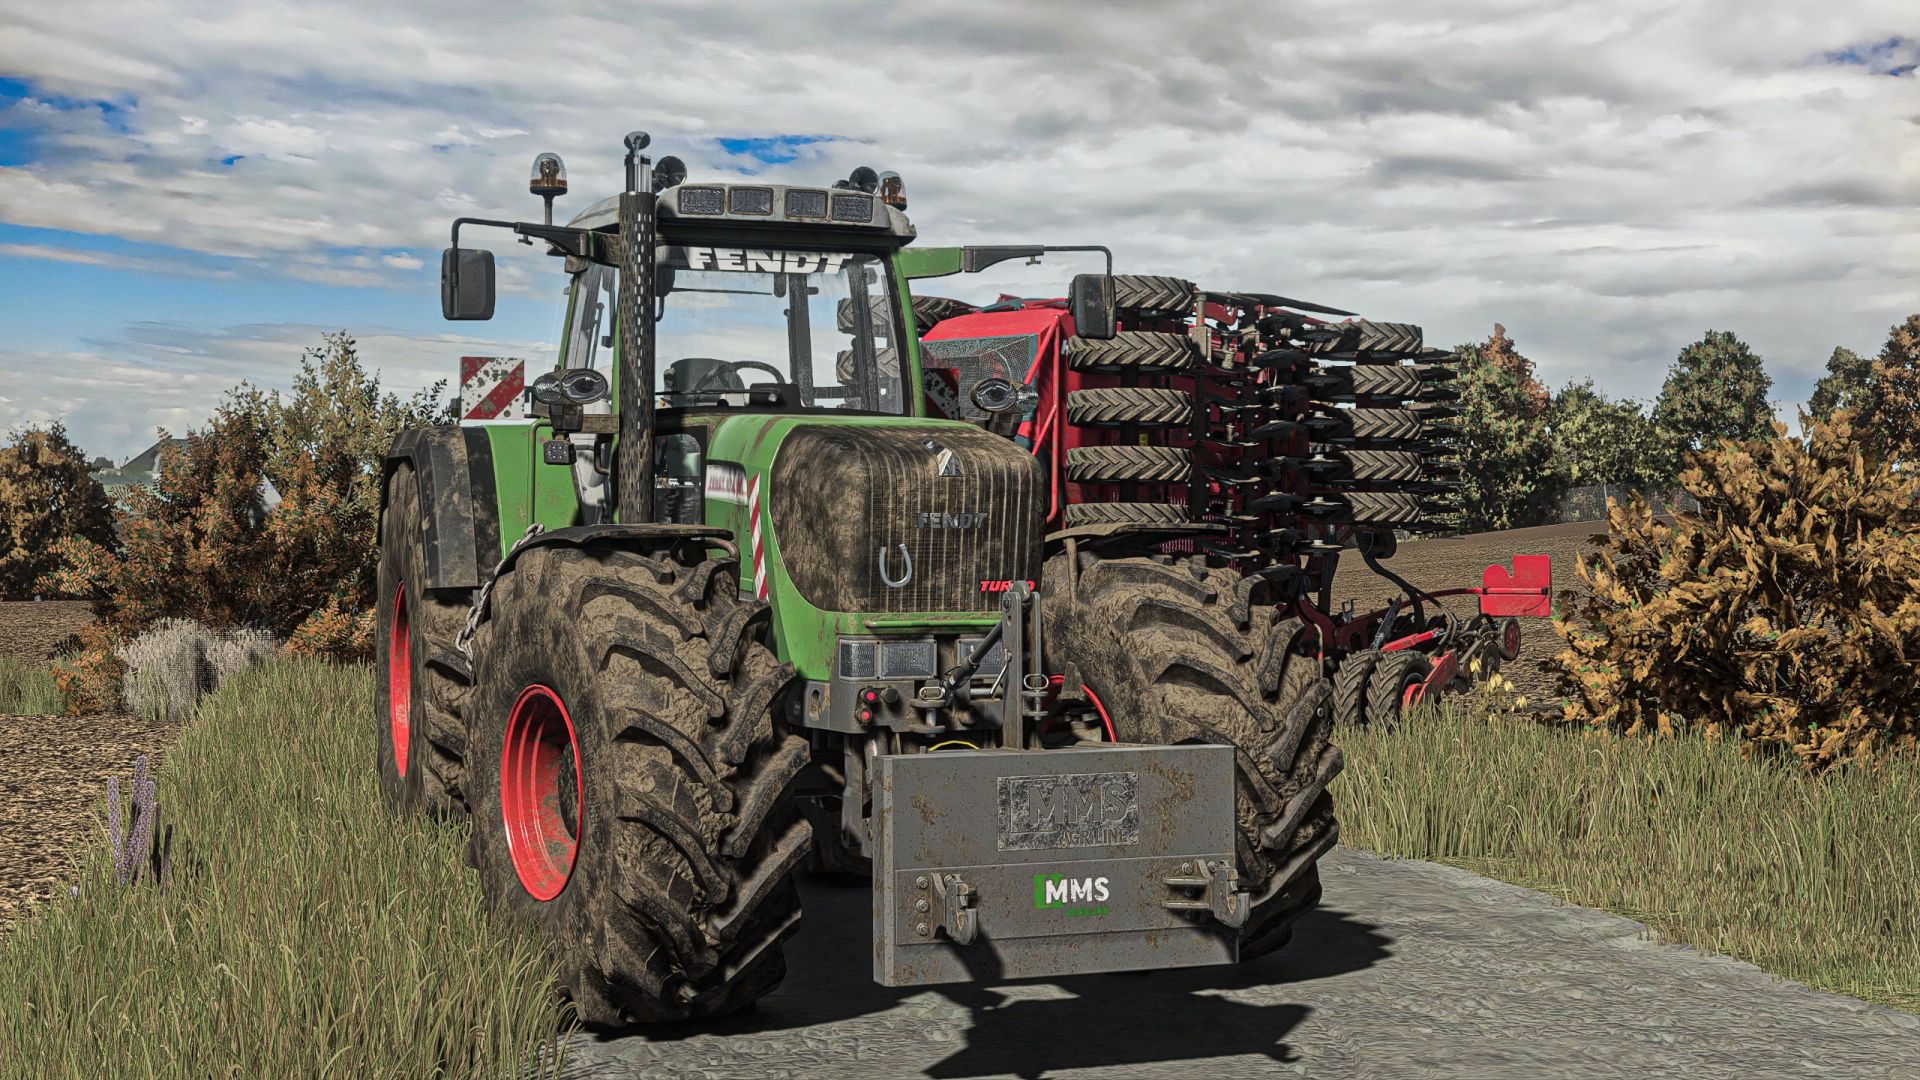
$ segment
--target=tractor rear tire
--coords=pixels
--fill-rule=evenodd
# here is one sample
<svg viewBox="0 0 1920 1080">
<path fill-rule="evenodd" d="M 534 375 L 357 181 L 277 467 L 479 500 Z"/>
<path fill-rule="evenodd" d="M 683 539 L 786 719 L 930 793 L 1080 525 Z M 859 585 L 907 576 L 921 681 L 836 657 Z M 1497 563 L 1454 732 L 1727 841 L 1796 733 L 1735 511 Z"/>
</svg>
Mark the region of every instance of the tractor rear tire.
<svg viewBox="0 0 1920 1080">
<path fill-rule="evenodd" d="M 1363 649 L 1350 654 L 1339 663 L 1334 676 L 1331 703 L 1336 728 L 1357 727 L 1366 723 L 1365 705 L 1368 682 L 1382 654 L 1375 649 Z"/>
<path fill-rule="evenodd" d="M 387 504 L 380 521 L 380 554 L 376 574 L 375 668 L 378 674 L 374 704 L 379 730 L 376 764 L 383 794 L 391 807 L 401 813 L 424 811 L 435 816 L 458 817 L 467 812 L 462 793 L 466 736 L 458 705 L 472 684 L 468 667 L 454 644 L 469 610 L 467 591 L 425 589 L 419 491 L 414 467 L 402 462 L 387 479 Z"/>
<path fill-rule="evenodd" d="M 1122 387 L 1074 390 L 1067 395 L 1067 421 L 1078 426 L 1111 427 L 1131 424 L 1146 427 L 1173 427 L 1187 424 L 1191 418 L 1192 396 L 1182 390 Z"/>
<path fill-rule="evenodd" d="M 1316 862 L 1339 836 L 1327 785 L 1342 768 L 1342 753 L 1331 744 L 1330 689 L 1317 659 L 1291 651 L 1295 622 L 1269 622 L 1270 611 L 1240 603 L 1239 578 L 1230 571 L 1205 567 L 1203 559 L 1167 564 L 1151 558 L 1103 558 L 1087 553 L 1074 574 L 1064 553 L 1049 560 L 1043 571 L 1045 636 L 1053 668 L 1072 664 L 1107 715 L 1120 741 L 1165 745 L 1194 741 L 1232 745 L 1236 751 L 1237 860 L 1241 883 L 1254 902 L 1241 934 L 1241 957 L 1247 960 L 1285 945 L 1296 920 L 1316 905 L 1321 894 Z"/>
<path fill-rule="evenodd" d="M 1384 731 L 1391 731 L 1403 721 L 1405 695 L 1410 688 L 1425 681 L 1432 670 L 1432 659 L 1425 654 L 1408 649 L 1382 653 L 1368 681 L 1364 706 L 1365 720 L 1368 726 Z"/>
<path fill-rule="evenodd" d="M 739 598 L 737 562 L 708 558 L 700 539 L 642 553 L 605 547 L 538 546 L 524 551 L 492 592 L 491 615 L 476 637 L 477 684 L 470 713 L 475 767 L 471 857 L 490 905 L 537 925 L 558 960 L 560 985 L 587 1024 L 680 1022 L 734 1012 L 776 987 L 786 973 L 782 946 L 801 916 L 791 872 L 808 853 L 810 833 L 789 792 L 809 753 L 805 739 L 787 732 L 777 717 L 793 672 L 765 647 L 766 605 Z"/>
</svg>

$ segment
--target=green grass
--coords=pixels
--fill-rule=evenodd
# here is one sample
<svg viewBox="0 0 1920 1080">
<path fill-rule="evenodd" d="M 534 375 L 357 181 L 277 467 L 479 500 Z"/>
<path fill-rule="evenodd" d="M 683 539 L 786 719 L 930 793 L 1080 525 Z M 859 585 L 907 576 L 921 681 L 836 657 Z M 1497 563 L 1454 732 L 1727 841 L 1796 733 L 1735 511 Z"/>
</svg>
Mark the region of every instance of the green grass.
<svg viewBox="0 0 1920 1080">
<path fill-rule="evenodd" d="M 77 853 L 78 900 L 58 899 L 0 944 L 0 1075 L 44 1077 L 407 1077 L 512 1075 L 540 1056 L 549 1073 L 559 1064 L 543 1052 L 566 1027 L 544 951 L 530 931 L 489 918 L 462 857 L 465 827 L 391 817 L 376 787 L 369 670 L 289 659 L 245 673 L 205 700 L 165 760 L 159 779 L 160 820 L 175 823 L 174 878 L 166 888 L 115 886 L 104 841 Z"/>
<path fill-rule="evenodd" d="M 1747 960 L 1769 972 L 1822 988 L 1920 1013 L 1920 763 L 1911 754 L 1874 768 L 1847 768 L 1816 779 L 1790 766 L 1747 759 L 1732 744 L 1683 738 L 1650 742 L 1570 734 L 1454 706 L 1421 714 L 1393 734 L 1346 730 L 1339 740 L 1348 762 L 1334 789 L 1344 842 L 1385 855 L 1445 862 L 1644 922 L 1671 940 Z"/>
<path fill-rule="evenodd" d="M 63 700 L 47 663 L 36 664 L 14 656 L 0 655 L 0 715 L 55 715 L 63 712 Z"/>
</svg>

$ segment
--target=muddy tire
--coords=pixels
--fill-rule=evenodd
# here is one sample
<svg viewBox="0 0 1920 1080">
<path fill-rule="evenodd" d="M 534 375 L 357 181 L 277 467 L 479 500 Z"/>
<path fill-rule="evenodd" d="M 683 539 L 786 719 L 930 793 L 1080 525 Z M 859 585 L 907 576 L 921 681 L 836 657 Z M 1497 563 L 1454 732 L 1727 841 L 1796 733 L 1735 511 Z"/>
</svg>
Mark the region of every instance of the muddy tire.
<svg viewBox="0 0 1920 1080">
<path fill-rule="evenodd" d="M 1067 395 L 1067 421 L 1078 426 L 1107 427 L 1135 424 L 1144 427 L 1167 427 L 1185 425 L 1191 418 L 1192 396 L 1180 390 L 1125 387 L 1074 390 Z"/>
<path fill-rule="evenodd" d="M 1378 650 L 1364 649 L 1350 654 L 1342 660 L 1336 669 L 1332 684 L 1331 706 L 1336 727 L 1357 727 L 1366 723 L 1365 705 L 1367 688 L 1370 678 L 1382 654 Z"/>
<path fill-rule="evenodd" d="M 1366 722 L 1369 726 L 1390 731 L 1402 721 L 1406 692 L 1413 686 L 1423 682 L 1432 671 L 1432 661 L 1427 655 L 1411 650 L 1397 650 L 1382 654 L 1368 681 L 1364 711 Z"/>
<path fill-rule="evenodd" d="M 791 872 L 807 853 L 811 836 L 788 791 L 809 756 L 806 740 L 786 732 L 776 716 L 793 672 L 765 648 L 766 605 L 738 599 L 738 563 L 707 558 L 699 540 L 647 553 L 554 545 L 528 549 L 500 580 L 475 645 L 477 683 L 468 716 L 474 740 L 470 855 L 490 905 L 533 922 L 548 941 L 558 964 L 560 985 L 588 1024 L 671 1022 L 722 1015 L 740 1009 L 778 985 L 786 971 L 781 947 L 801 916 Z"/>
<path fill-rule="evenodd" d="M 1332 725 L 1328 686 L 1317 659 L 1290 651 L 1296 622 L 1269 622 L 1269 611 L 1239 603 L 1236 575 L 1195 561 L 1168 564 L 1145 558 L 1103 558 L 1083 553 L 1072 590 L 1065 554 L 1050 559 L 1043 572 L 1043 612 L 1050 667 L 1071 663 L 1111 718 L 1120 741 L 1166 745 L 1195 740 L 1236 746 L 1237 861 L 1242 883 L 1255 902 L 1241 936 L 1241 956 L 1249 959 L 1285 945 L 1295 921 L 1318 902 L 1317 860 L 1338 839 L 1328 784 L 1342 768 L 1341 752 L 1329 742 Z"/>
<path fill-rule="evenodd" d="M 1191 474 L 1192 466 L 1189 453 L 1184 448 L 1160 446 L 1121 445 L 1073 447 L 1066 451 L 1067 479 L 1077 483 L 1185 483 Z"/>
<path fill-rule="evenodd" d="M 380 552 L 376 580 L 375 670 L 377 674 L 374 706 L 379 732 L 376 765 L 382 791 L 390 807 L 401 813 L 421 811 L 440 816 L 460 816 L 467 811 L 462 795 L 466 736 L 458 708 L 472 681 L 466 663 L 454 644 L 470 608 L 467 590 L 425 590 L 418 481 L 412 465 L 401 463 L 387 479 L 387 504 L 380 521 Z"/>
</svg>

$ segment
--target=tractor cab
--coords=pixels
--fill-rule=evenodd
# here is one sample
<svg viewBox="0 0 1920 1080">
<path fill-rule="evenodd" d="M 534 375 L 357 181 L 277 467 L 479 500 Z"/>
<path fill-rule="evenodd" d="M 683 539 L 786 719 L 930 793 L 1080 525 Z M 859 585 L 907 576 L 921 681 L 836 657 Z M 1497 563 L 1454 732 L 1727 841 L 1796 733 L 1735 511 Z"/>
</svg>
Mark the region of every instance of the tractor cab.
<svg viewBox="0 0 1920 1080">
<path fill-rule="evenodd" d="M 883 195 L 862 190 L 684 182 L 660 191 L 652 286 L 655 406 L 662 410 L 750 410 L 762 412 L 902 415 L 911 412 L 903 372 L 903 328 L 891 253 L 913 237 L 913 227 Z M 571 261 L 570 303 L 559 368 L 602 370 L 614 381 L 618 271 L 613 265 Z M 577 216 L 569 227 L 597 231 L 614 226 L 618 199 L 607 199 Z"/>
</svg>

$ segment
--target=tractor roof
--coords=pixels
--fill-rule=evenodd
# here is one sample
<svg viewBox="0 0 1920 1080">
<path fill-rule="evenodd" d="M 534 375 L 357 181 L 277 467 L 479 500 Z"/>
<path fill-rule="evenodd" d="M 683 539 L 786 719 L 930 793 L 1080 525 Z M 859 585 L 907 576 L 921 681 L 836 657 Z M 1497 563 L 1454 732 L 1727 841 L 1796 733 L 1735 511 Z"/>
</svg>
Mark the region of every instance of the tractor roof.
<svg viewBox="0 0 1920 1080">
<path fill-rule="evenodd" d="M 895 245 L 910 241 L 917 233 L 905 215 L 873 194 L 856 190 L 804 187 L 770 184 L 687 183 L 661 190 L 658 205 L 659 218 L 688 224 L 722 223 L 747 226 L 821 226 L 892 238 Z M 598 229 L 612 226 L 617 219 L 618 195 L 597 202 L 571 220 L 573 228 Z"/>
</svg>

